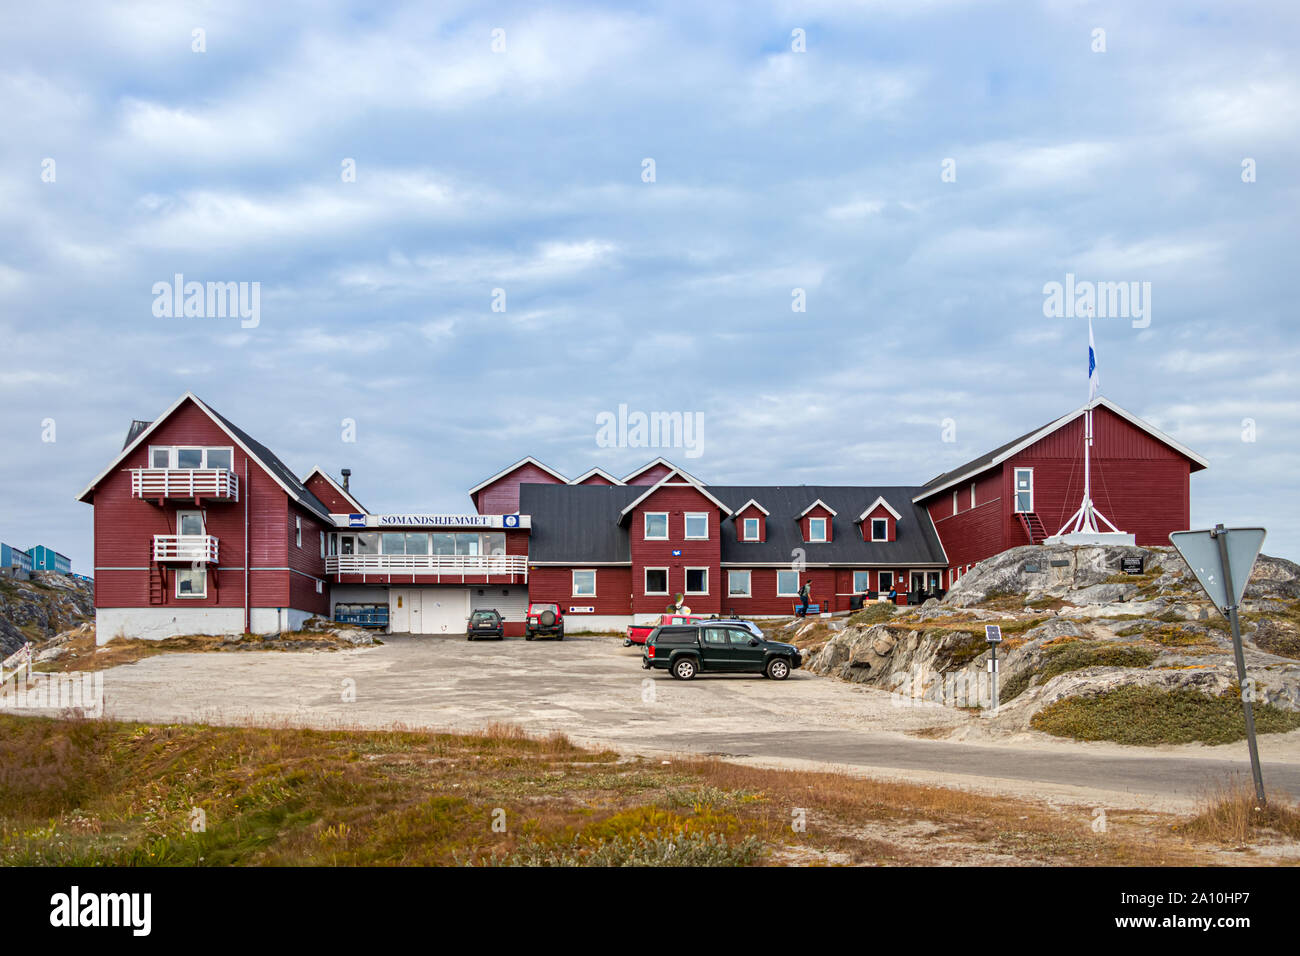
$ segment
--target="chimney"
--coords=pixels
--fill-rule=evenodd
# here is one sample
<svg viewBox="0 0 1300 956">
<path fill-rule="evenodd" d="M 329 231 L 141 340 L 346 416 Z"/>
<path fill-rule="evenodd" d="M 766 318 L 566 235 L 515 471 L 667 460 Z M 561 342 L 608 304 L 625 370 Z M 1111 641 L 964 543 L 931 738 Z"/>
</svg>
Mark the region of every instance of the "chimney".
<svg viewBox="0 0 1300 956">
<path fill-rule="evenodd" d="M 342 485 L 344 491 L 348 491 L 351 473 L 351 469 L 347 468 L 343 468 L 341 472 L 343 480 Z"/>
</svg>

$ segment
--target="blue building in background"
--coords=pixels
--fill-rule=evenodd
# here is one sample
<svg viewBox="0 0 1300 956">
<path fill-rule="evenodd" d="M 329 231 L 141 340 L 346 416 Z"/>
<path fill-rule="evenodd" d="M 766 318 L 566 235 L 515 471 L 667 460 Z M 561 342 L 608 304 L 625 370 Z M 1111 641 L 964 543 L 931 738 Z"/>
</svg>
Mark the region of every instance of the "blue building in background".
<svg viewBox="0 0 1300 956">
<path fill-rule="evenodd" d="M 71 573 L 71 559 L 43 545 L 38 545 L 29 549 L 31 565 L 31 570 L 39 570 L 52 571 L 63 574 Z"/>
<path fill-rule="evenodd" d="M 8 544 L 0 543 L 0 572 L 7 572 L 11 569 L 16 568 L 25 573 L 30 573 L 33 568 L 32 556 L 26 551 L 14 548 Z"/>
</svg>

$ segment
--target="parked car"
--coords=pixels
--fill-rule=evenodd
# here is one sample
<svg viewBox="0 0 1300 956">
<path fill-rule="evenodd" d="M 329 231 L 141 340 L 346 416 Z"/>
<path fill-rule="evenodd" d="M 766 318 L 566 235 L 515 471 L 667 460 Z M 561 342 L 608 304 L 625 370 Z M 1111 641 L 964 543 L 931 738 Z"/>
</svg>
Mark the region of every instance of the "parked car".
<svg viewBox="0 0 1300 956">
<path fill-rule="evenodd" d="M 706 616 L 666 613 L 659 616 L 658 622 L 638 625 L 634 624 L 628 627 L 624 643 L 625 647 L 634 644 L 645 644 L 647 637 L 657 627 L 665 625 L 691 623 L 705 620 Z"/>
<path fill-rule="evenodd" d="M 498 611 L 494 609 L 483 609 L 472 612 L 467 627 L 467 640 L 492 639 L 504 639 L 504 620 Z"/>
<path fill-rule="evenodd" d="M 679 680 L 691 680 L 699 673 L 758 673 L 775 680 L 783 680 L 803 663 L 799 649 L 792 645 L 768 640 L 757 636 L 741 622 L 713 621 L 657 627 L 648 637 L 643 652 L 642 666 L 646 669 L 665 669 Z"/>
<path fill-rule="evenodd" d="M 563 640 L 564 634 L 564 621 L 562 612 L 559 606 L 553 603 L 530 603 L 528 608 L 525 625 L 525 639 L 531 641 L 538 636 L 545 636 Z"/>
</svg>

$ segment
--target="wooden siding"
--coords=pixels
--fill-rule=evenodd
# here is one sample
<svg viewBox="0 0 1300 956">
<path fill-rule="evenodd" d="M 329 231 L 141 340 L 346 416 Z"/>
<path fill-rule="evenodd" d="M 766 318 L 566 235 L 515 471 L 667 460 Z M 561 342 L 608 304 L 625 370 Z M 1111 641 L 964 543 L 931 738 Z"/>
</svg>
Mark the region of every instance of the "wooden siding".
<svg viewBox="0 0 1300 956">
<path fill-rule="evenodd" d="M 656 484 L 669 474 L 671 469 L 661 463 L 650 467 L 632 480 L 627 482 L 628 485 L 637 486 L 648 486 Z"/>
<path fill-rule="evenodd" d="M 304 485 L 334 514 L 349 514 L 357 511 L 353 504 L 336 491 L 330 482 L 314 472 Z"/>
<path fill-rule="evenodd" d="M 720 610 L 723 584 L 720 573 L 720 509 L 694 487 L 666 485 L 654 492 L 633 510 L 629 526 L 633 592 L 632 608 L 633 612 L 662 612 L 674 595 L 680 592 L 695 612 L 712 613 Z M 644 540 L 644 515 L 648 512 L 668 512 L 668 540 Z M 703 512 L 708 514 L 709 540 L 686 540 L 684 536 L 686 512 Z M 668 569 L 668 595 L 644 595 L 644 571 L 647 567 Z M 708 567 L 708 595 L 685 595 L 685 570 L 689 567 Z M 674 549 L 682 552 L 680 556 L 673 556 Z"/>
<path fill-rule="evenodd" d="M 175 534 L 177 511 L 204 510 L 207 533 L 218 538 L 219 565 L 209 568 L 208 597 L 200 599 L 175 598 L 174 565 L 162 565 L 163 585 L 161 607 L 242 607 L 244 599 L 244 515 L 247 507 L 252 568 L 249 581 L 251 607 L 292 607 L 287 558 L 288 496 L 260 466 L 250 460 L 216 424 L 192 402 L 186 401 L 94 489 L 93 503 L 96 608 L 148 607 L 153 534 Z M 161 505 L 132 497 L 129 469 L 146 466 L 149 445 L 233 446 L 233 467 L 240 479 L 239 502 L 205 501 L 197 509 L 193 502 L 170 500 Z"/>
<path fill-rule="evenodd" d="M 519 512 L 519 486 L 524 483 L 557 484 L 565 483 L 530 462 L 526 462 L 477 492 L 473 497 L 477 513 L 482 514 L 513 514 Z"/>
<path fill-rule="evenodd" d="M 567 615 L 569 606 L 594 606 L 596 615 L 625 615 L 629 613 L 631 594 L 631 569 L 626 566 L 587 566 L 576 564 L 571 567 L 544 567 L 531 570 L 529 574 L 529 600 L 535 602 L 553 602 L 561 606 Z M 572 570 L 588 568 L 596 570 L 596 596 L 579 596 L 572 595 Z M 574 621 L 588 615 L 573 615 Z"/>
</svg>

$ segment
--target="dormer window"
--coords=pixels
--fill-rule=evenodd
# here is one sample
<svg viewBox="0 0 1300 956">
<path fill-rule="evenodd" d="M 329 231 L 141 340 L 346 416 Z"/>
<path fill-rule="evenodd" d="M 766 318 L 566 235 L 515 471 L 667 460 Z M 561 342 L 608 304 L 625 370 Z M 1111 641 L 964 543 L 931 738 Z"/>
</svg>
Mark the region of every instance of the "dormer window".
<svg viewBox="0 0 1300 956">
<path fill-rule="evenodd" d="M 747 518 L 743 519 L 743 540 L 748 541 L 758 541 L 760 532 L 759 529 L 759 518 Z"/>
<path fill-rule="evenodd" d="M 826 542 L 826 529 L 827 519 L 823 517 L 813 517 L 809 519 L 809 542 Z"/>
<path fill-rule="evenodd" d="M 888 519 L 883 518 L 871 518 L 871 541 L 888 541 Z"/>
</svg>

